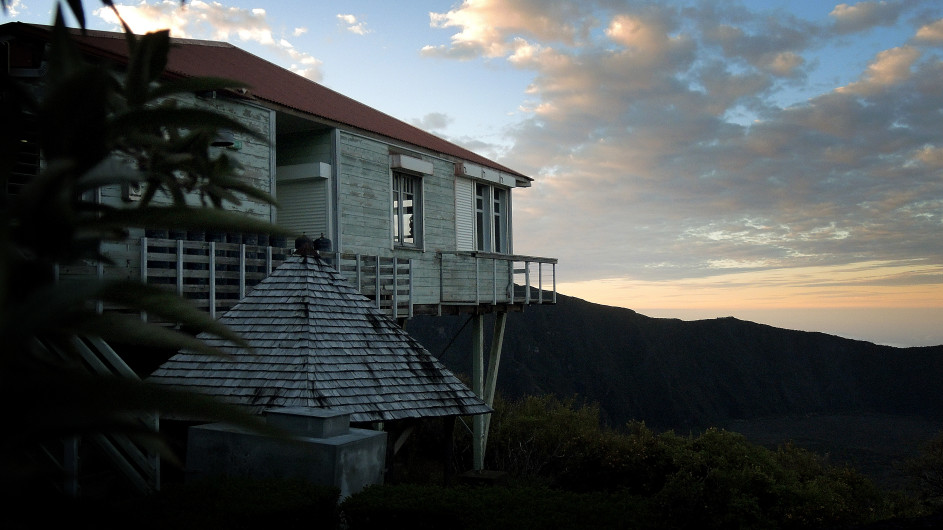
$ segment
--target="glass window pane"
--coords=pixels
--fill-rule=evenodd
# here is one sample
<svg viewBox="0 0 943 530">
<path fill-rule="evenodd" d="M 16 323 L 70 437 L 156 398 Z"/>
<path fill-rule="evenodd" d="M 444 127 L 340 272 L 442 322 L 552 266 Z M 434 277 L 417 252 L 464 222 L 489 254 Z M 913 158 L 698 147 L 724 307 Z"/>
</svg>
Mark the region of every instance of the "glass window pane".
<svg viewBox="0 0 943 530">
<path fill-rule="evenodd" d="M 419 237 L 421 230 L 422 215 L 420 210 L 421 204 L 420 194 L 421 184 L 419 177 L 394 172 L 393 179 L 393 185 L 392 224 L 394 244 L 399 245 L 416 246 L 420 244 Z"/>
</svg>

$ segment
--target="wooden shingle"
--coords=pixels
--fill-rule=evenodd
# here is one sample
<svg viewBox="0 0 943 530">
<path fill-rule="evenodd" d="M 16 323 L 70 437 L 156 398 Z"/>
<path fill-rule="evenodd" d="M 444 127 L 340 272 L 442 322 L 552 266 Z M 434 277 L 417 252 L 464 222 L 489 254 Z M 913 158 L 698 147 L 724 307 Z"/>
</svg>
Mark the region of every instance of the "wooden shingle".
<svg viewBox="0 0 943 530">
<path fill-rule="evenodd" d="M 219 320 L 235 331 L 252 346 L 250 351 L 208 334 L 198 335 L 201 340 L 229 354 L 229 358 L 215 357 L 184 350 L 170 358 L 149 376 L 148 381 L 203 394 L 246 407 L 257 413 L 272 407 L 303 407 L 330 408 L 350 412 L 352 422 L 373 422 L 415 418 L 485 414 L 492 410 L 422 346 L 330 266 L 305 257 L 290 257 Z"/>
</svg>

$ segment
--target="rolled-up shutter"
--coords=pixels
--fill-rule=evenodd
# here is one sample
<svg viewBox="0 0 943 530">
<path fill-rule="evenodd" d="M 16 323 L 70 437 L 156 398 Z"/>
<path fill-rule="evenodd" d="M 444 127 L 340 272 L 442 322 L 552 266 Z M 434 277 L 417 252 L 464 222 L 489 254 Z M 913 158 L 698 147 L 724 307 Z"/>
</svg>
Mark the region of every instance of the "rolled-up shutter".
<svg viewBox="0 0 943 530">
<path fill-rule="evenodd" d="M 473 193 L 474 185 L 473 181 L 469 179 L 457 177 L 455 180 L 456 220 L 456 250 L 463 251 L 471 251 L 475 250 L 475 242 L 474 221 L 475 217 Z"/>
<path fill-rule="evenodd" d="M 323 233 L 327 233 L 327 203 L 326 180 L 319 179 L 315 180 L 295 180 L 277 184 L 277 195 L 280 206 L 278 212 L 277 224 L 294 232 L 296 237 L 304 233 L 312 239 L 316 239 Z"/>
</svg>

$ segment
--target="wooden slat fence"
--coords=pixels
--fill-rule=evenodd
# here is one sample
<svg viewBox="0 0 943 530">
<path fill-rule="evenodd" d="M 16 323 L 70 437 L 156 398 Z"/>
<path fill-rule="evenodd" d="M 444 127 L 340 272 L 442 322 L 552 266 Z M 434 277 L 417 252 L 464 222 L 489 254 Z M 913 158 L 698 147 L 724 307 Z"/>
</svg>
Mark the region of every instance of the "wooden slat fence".
<svg viewBox="0 0 943 530">
<path fill-rule="evenodd" d="M 215 317 L 232 307 L 254 286 L 267 276 L 291 254 L 291 249 L 269 246 L 260 246 L 237 243 L 194 241 L 178 239 L 141 238 L 141 262 L 147 265 L 141 268 L 141 279 L 148 284 L 165 286 L 175 291 Z M 340 272 L 367 297 L 377 302 L 377 307 L 395 317 L 413 317 L 412 274 L 412 261 L 407 259 L 336 253 L 322 255 L 323 261 Z"/>
</svg>

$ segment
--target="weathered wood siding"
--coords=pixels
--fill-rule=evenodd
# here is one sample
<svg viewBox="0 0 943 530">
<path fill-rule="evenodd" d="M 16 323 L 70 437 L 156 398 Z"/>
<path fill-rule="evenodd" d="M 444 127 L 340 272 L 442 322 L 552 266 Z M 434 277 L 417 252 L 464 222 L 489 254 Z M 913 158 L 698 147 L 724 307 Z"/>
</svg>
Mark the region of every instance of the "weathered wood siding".
<svg viewBox="0 0 943 530">
<path fill-rule="evenodd" d="M 240 177 L 257 188 L 271 194 L 275 192 L 273 188 L 274 176 L 273 147 L 270 141 L 274 112 L 255 105 L 227 99 L 204 99 L 192 96 L 176 98 L 183 107 L 188 105 L 213 109 L 239 121 L 261 135 L 261 139 L 236 133 L 236 140 L 241 142 L 241 149 L 214 148 L 235 160 L 242 168 L 239 172 Z M 106 245 L 103 250 L 117 265 L 100 267 L 96 265 L 65 267 L 61 269 L 60 273 L 64 280 L 71 276 L 100 275 L 106 278 L 123 278 L 136 279 L 141 278 L 139 238 L 146 234 L 143 230 L 135 229 L 130 231 L 130 238 L 128 243 Z M 241 196 L 242 201 L 240 205 L 227 204 L 225 208 L 266 221 L 275 218 L 274 206 Z M 102 188 L 100 199 L 102 203 L 119 207 L 135 207 L 138 196 L 119 187 Z M 207 239 L 207 234 L 195 232 L 188 234 L 177 234 L 184 239 L 226 240 L 226 235 L 213 234 Z M 169 197 L 159 193 L 153 201 L 157 204 L 170 204 Z M 199 204 L 199 196 L 193 195 L 187 199 L 193 205 Z"/>
<path fill-rule="evenodd" d="M 188 98 L 180 97 L 176 98 L 181 106 L 192 106 L 212 109 L 231 118 L 239 121 L 262 136 L 262 140 L 237 133 L 236 140 L 242 143 L 241 149 L 211 148 L 234 159 L 242 168 L 239 172 L 240 178 L 257 188 L 271 194 L 273 181 L 272 150 L 269 140 L 273 114 L 270 110 L 236 101 L 224 99 L 203 99 L 192 96 Z M 273 207 L 265 203 L 241 197 L 242 201 L 240 205 L 226 204 L 227 209 L 244 213 L 263 220 L 270 220 L 273 213 Z M 101 196 L 102 202 L 114 206 L 133 206 L 136 202 L 135 196 L 127 197 L 121 187 L 111 187 L 102 189 Z M 170 198 L 163 194 L 158 194 L 153 201 L 157 204 L 170 204 Z M 199 204 L 199 196 L 194 194 L 188 197 L 188 203 L 195 205 Z"/>
<path fill-rule="evenodd" d="M 382 143 L 341 132 L 338 175 L 339 197 L 338 209 L 340 222 L 339 246 L 345 252 L 385 256 L 392 256 L 391 207 L 391 178 L 388 146 Z"/>
<path fill-rule="evenodd" d="M 440 158 L 409 153 L 411 157 L 419 158 L 433 165 L 433 174 L 422 176 L 422 244 L 420 249 L 394 248 L 391 229 L 392 219 L 392 178 L 390 155 L 399 151 L 388 144 L 360 136 L 341 132 L 340 136 L 339 171 L 339 187 L 340 249 L 347 253 L 398 257 L 413 260 L 413 295 L 415 304 L 433 304 L 439 301 L 439 270 L 436 261 L 436 251 L 456 249 L 454 170 L 454 163 Z"/>
</svg>

